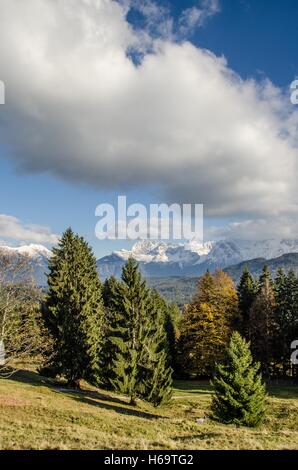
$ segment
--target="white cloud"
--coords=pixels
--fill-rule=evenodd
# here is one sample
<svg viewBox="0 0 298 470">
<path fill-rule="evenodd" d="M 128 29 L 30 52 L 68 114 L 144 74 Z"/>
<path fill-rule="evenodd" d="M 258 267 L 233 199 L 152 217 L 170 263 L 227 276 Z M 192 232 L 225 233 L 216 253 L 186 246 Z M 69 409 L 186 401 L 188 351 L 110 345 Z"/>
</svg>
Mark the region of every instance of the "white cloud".
<svg viewBox="0 0 298 470">
<path fill-rule="evenodd" d="M 199 6 L 194 6 L 183 11 L 179 20 L 179 32 L 180 36 L 186 36 L 191 33 L 193 33 L 195 29 L 204 25 L 207 19 L 213 16 L 220 11 L 220 5 L 219 0 L 203 0 L 197 4 Z"/>
<path fill-rule="evenodd" d="M 56 244 L 58 241 L 58 236 L 52 233 L 49 227 L 44 226 L 40 225 L 30 224 L 23 224 L 20 220 L 15 217 L 8 215 L 0 214 L 0 237 L 11 239 L 22 243 L 29 242 L 37 243 Z M 0 245 L 7 244 L 7 243 L 0 239 Z"/>
<path fill-rule="evenodd" d="M 157 38 L 163 40 L 180 42 L 195 32 L 195 30 L 201 27 L 206 23 L 207 19 L 212 17 L 220 11 L 220 5 L 219 0 L 198 0 L 195 6 L 183 10 L 177 19 L 172 14 L 171 8 L 168 4 L 159 2 L 155 0 L 117 0 L 124 7 L 126 12 L 137 12 L 142 20 L 133 24 L 134 31 L 138 38 L 137 42 L 134 45 L 135 50 L 142 54 L 154 50 L 154 43 Z"/>
<path fill-rule="evenodd" d="M 298 236 L 298 219 L 296 215 L 282 215 L 278 217 L 266 217 L 247 220 L 239 222 L 233 222 L 223 226 L 218 227 L 208 227 L 205 231 L 204 235 L 205 239 L 226 239 L 249 240 L 261 240 L 274 238 L 291 240 L 292 239 L 297 240 Z"/>
<path fill-rule="evenodd" d="M 1 77 L 6 83 L 6 106 L 3 110 L 0 132 L 1 141 L 14 146 L 14 159 L 18 167 L 32 172 L 47 171 L 64 179 L 86 182 L 101 188 L 116 188 L 119 192 L 130 187 L 145 189 L 146 185 L 160 188 L 160 201 L 204 203 L 206 215 L 223 216 L 247 214 L 247 218 L 266 218 L 270 215 L 297 214 L 298 195 L 296 190 L 298 151 L 297 145 L 298 113 L 285 95 L 268 81 L 241 80 L 228 66 L 225 59 L 186 42 L 179 43 L 165 36 L 153 39 L 147 31 L 142 34 L 133 30 L 126 19 L 129 2 L 124 5 L 108 0 L 1 0 L 0 30 L 1 34 L 0 49 Z M 145 50 L 148 36 L 154 45 L 152 53 L 146 55 L 137 67 L 126 54 L 131 48 Z"/>
</svg>

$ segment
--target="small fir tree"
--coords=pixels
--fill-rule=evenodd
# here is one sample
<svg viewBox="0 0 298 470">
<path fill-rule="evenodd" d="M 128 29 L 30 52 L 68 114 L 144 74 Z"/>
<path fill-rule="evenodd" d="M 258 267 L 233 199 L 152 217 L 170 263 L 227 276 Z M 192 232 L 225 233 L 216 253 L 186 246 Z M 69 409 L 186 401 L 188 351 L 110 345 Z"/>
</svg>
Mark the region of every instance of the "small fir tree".
<svg viewBox="0 0 298 470">
<path fill-rule="evenodd" d="M 266 400 L 265 386 L 262 382 L 262 378 L 259 371 L 260 367 L 259 363 L 253 363 L 252 355 L 249 348 L 249 344 L 238 332 L 234 332 L 231 338 L 224 363 L 216 366 L 216 373 L 213 382 L 215 392 L 211 407 L 213 418 L 223 423 L 241 425 L 252 427 L 258 426 L 263 420 L 265 413 L 265 398 Z"/>
</svg>

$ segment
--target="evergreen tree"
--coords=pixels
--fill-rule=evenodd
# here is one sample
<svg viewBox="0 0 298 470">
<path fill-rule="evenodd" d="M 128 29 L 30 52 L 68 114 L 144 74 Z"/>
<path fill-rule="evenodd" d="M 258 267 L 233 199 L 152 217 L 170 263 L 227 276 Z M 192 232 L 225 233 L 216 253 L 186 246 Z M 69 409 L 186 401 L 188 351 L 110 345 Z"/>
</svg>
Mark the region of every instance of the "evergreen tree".
<svg viewBox="0 0 298 470">
<path fill-rule="evenodd" d="M 49 289 L 43 310 L 45 323 L 53 340 L 54 345 L 52 355 L 46 359 L 46 367 L 51 369 L 56 374 L 63 374 L 72 386 L 79 387 L 80 379 L 84 378 L 93 381 L 97 380 L 100 373 L 99 357 L 102 341 L 103 306 L 101 295 L 101 285 L 97 271 L 96 260 L 90 247 L 84 239 L 75 234 L 69 228 L 63 235 L 57 248 L 53 249 L 53 255 L 50 261 L 48 280 Z"/>
<path fill-rule="evenodd" d="M 222 359 L 225 347 L 228 343 L 232 328 L 235 323 L 235 319 L 239 317 L 237 292 L 235 288 L 232 280 L 227 274 L 219 270 L 213 275 L 208 272 L 200 278 L 198 285 L 197 292 L 191 305 L 187 306 L 180 327 L 180 336 L 178 345 L 179 351 L 179 366 L 180 374 L 191 376 L 211 376 L 216 362 Z"/>
<path fill-rule="evenodd" d="M 255 298 L 257 289 L 255 281 L 253 277 L 245 265 L 238 287 L 237 292 L 238 290 L 239 307 L 241 315 L 240 331 L 247 340 L 249 336 L 249 313 L 252 305 Z"/>
<path fill-rule="evenodd" d="M 113 276 L 106 279 L 103 288 L 103 299 L 105 310 L 105 320 L 103 326 L 103 344 L 100 358 L 101 360 L 101 368 L 102 372 L 101 377 L 101 385 L 107 388 L 111 387 L 111 381 L 115 378 L 113 372 L 113 362 L 117 349 L 111 338 L 113 335 L 114 328 L 116 327 L 117 315 L 117 307 L 116 300 L 119 287 L 119 281 Z"/>
<path fill-rule="evenodd" d="M 266 265 L 265 264 L 262 270 L 262 273 L 259 278 L 258 287 L 258 291 L 261 291 L 262 287 L 263 287 L 267 285 L 268 282 L 272 288 L 273 286 L 273 282 L 270 270 L 268 266 Z"/>
<path fill-rule="evenodd" d="M 167 338 L 166 336 L 163 313 L 146 284 L 142 279 L 136 263 L 131 257 L 123 269 L 122 278 L 114 294 L 113 302 L 114 308 L 113 313 L 114 317 L 110 332 L 110 340 L 116 349 L 112 370 L 113 375 L 112 384 L 115 389 L 130 396 L 132 405 L 136 403 L 136 398 L 140 397 L 151 402 L 156 406 L 168 400 L 171 395 L 172 385 L 172 370 L 169 365 Z"/>
<path fill-rule="evenodd" d="M 176 365 L 177 345 L 178 326 L 180 318 L 180 313 L 179 309 L 177 305 L 168 303 L 154 288 L 151 292 L 152 298 L 153 303 L 157 309 L 161 312 L 161 320 L 163 324 L 166 335 L 168 354 L 171 366 L 174 370 Z"/>
<path fill-rule="evenodd" d="M 171 321 L 171 328 L 174 327 L 173 318 L 169 319 L 170 311 L 165 301 L 158 295 L 154 291 L 150 291 L 150 298 L 151 302 L 148 310 L 147 329 L 147 336 L 145 344 L 147 355 L 146 361 L 140 371 L 140 395 L 155 406 L 168 402 L 172 395 L 172 375 L 173 371 L 172 367 L 173 357 L 171 354 L 171 347 L 175 347 L 171 342 L 171 335 L 167 329 Z"/>
<path fill-rule="evenodd" d="M 231 338 L 225 361 L 222 365 L 217 365 L 216 372 L 213 382 L 215 393 L 212 403 L 212 409 L 213 417 L 223 423 L 241 425 L 253 427 L 258 425 L 262 422 L 265 412 L 265 388 L 259 371 L 260 365 L 257 363 L 253 363 L 252 356 L 249 348 L 249 344 L 242 338 L 238 332 L 234 332 Z"/>
<path fill-rule="evenodd" d="M 276 307 L 275 294 L 271 282 L 270 274 L 266 271 L 260 283 L 260 289 L 254 301 L 250 311 L 249 320 L 249 337 L 254 358 L 260 362 L 262 366 L 262 371 L 265 376 L 269 378 L 272 372 L 272 366 L 274 355 L 274 335 L 276 330 L 275 311 Z"/>
<path fill-rule="evenodd" d="M 276 329 L 274 345 L 275 353 L 275 362 L 282 367 L 282 374 L 285 376 L 294 370 L 290 362 L 291 348 L 291 344 L 294 339 L 296 339 L 298 333 L 297 329 L 298 321 L 298 281 L 293 270 L 290 270 L 287 276 L 285 274 L 283 270 L 280 269 L 275 280 L 276 306 Z"/>
<path fill-rule="evenodd" d="M 102 294 L 104 305 L 107 308 L 112 310 L 114 307 L 114 303 L 115 293 L 118 286 L 119 282 L 114 276 L 110 276 L 112 277 L 106 279 L 103 286 L 103 290 Z"/>
</svg>

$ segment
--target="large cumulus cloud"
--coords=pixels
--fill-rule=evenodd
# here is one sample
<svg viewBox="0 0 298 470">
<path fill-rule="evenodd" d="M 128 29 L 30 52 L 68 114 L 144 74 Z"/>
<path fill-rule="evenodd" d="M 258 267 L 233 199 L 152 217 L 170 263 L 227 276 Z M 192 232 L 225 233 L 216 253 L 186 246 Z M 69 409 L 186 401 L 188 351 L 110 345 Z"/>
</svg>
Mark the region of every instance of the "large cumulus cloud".
<svg viewBox="0 0 298 470">
<path fill-rule="evenodd" d="M 297 113 L 287 97 L 267 80 L 260 83 L 251 80 L 244 81 L 229 68 L 225 59 L 168 35 L 151 39 L 151 50 L 145 54 L 149 33 L 134 30 L 126 19 L 130 2 L 116 2 L 109 0 L 1 0 L 0 31 L 0 77 L 6 83 L 6 106 L 0 111 L 0 140 L 10 145 L 16 166 L 31 172 L 47 171 L 67 180 L 83 181 L 101 188 L 144 188 L 153 184 L 160 189 L 160 200 L 204 203 L 207 214 L 225 216 L 241 214 L 258 217 L 297 214 Z M 142 62 L 136 65 L 131 58 L 132 51 L 142 51 Z"/>
</svg>

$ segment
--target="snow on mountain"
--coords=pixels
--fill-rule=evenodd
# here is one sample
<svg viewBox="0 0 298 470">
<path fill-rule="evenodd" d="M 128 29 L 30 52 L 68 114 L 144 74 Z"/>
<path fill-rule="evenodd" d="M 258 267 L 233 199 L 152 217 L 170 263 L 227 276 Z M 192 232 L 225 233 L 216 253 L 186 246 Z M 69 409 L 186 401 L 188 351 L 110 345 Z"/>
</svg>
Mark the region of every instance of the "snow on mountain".
<svg viewBox="0 0 298 470">
<path fill-rule="evenodd" d="M 216 242 L 204 260 L 211 265 L 218 265 L 218 267 L 224 267 L 244 261 L 259 258 L 271 259 L 276 258 L 285 254 L 298 252 L 298 240 L 279 240 L 274 239 L 270 240 L 253 241 L 241 240 L 224 240 Z"/>
<path fill-rule="evenodd" d="M 273 259 L 289 253 L 298 253 L 298 240 L 273 240 L 252 241 L 236 240 L 224 240 L 213 242 L 207 242 L 203 244 L 193 241 L 182 244 L 169 244 L 164 242 L 154 241 L 139 241 L 133 246 L 131 250 L 119 250 L 105 257 L 98 261 L 98 269 L 103 279 L 112 275 L 119 277 L 123 266 L 130 256 L 138 261 L 142 272 L 146 277 L 196 276 L 200 275 L 208 269 L 213 270 L 217 268 L 223 268 L 240 263 L 244 261 L 258 258 Z"/>
<path fill-rule="evenodd" d="M 165 242 L 146 240 L 140 240 L 134 244 L 131 251 L 123 250 L 115 251 L 114 254 L 120 258 L 126 261 L 129 257 L 133 257 L 136 261 L 148 263 L 153 262 L 161 263 L 178 262 L 186 263 L 198 261 L 200 256 L 208 254 L 212 246 L 212 242 L 205 244 L 201 244 L 195 241 L 192 241 L 185 244 L 170 244 Z"/>
<path fill-rule="evenodd" d="M 12 254 L 21 255 L 25 255 L 31 258 L 46 257 L 44 258 L 50 259 L 52 252 L 48 249 L 42 245 L 33 244 L 29 244 L 31 245 L 27 245 L 18 247 L 2 246 L 0 246 L 0 252 L 4 252 Z"/>
<path fill-rule="evenodd" d="M 298 240 L 284 240 L 277 240 L 247 241 L 241 240 L 224 240 L 212 242 L 200 243 L 194 240 L 183 244 L 168 243 L 157 241 L 139 241 L 135 243 L 131 250 L 120 250 L 102 258 L 97 263 L 99 272 L 102 279 L 113 275 L 120 278 L 122 268 L 130 256 L 134 258 L 139 262 L 140 270 L 146 278 L 155 277 L 189 277 L 202 275 L 208 268 L 211 272 L 217 268 L 226 268 L 243 262 L 260 258 L 271 260 L 290 253 L 298 253 Z M 41 245 L 31 244 L 27 246 L 15 247 L 0 246 L 0 256 L 9 253 L 14 256 L 19 255 L 25 255 L 29 257 L 34 277 L 38 285 L 45 286 L 47 281 L 48 262 L 52 254 L 50 250 Z"/>
<path fill-rule="evenodd" d="M 51 256 L 52 256 L 52 252 L 48 249 L 42 245 L 30 244 L 31 245 L 19 246 L 21 247 L 0 246 L 0 257 L 3 256 L 24 257 L 24 256 L 28 257 L 28 261 L 30 266 L 30 275 L 35 281 L 37 285 L 42 287 L 46 286 L 47 282 L 48 263 Z"/>
</svg>

